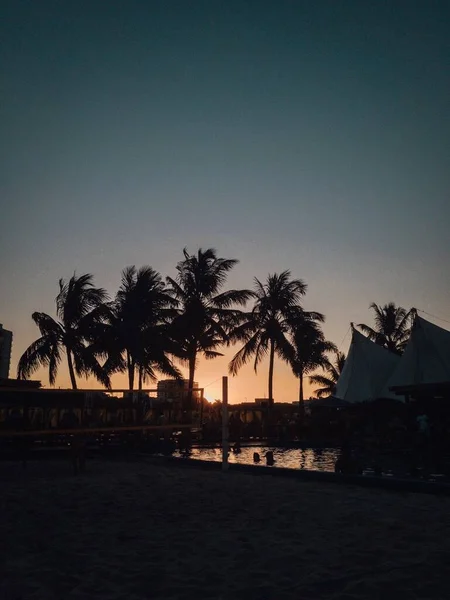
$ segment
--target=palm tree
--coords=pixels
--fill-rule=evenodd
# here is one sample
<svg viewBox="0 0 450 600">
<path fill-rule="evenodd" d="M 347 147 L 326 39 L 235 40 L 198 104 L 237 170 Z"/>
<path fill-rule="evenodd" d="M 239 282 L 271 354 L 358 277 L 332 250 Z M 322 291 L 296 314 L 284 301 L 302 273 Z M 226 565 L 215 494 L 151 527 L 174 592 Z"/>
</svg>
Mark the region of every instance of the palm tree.
<svg viewBox="0 0 450 600">
<path fill-rule="evenodd" d="M 372 303 L 369 308 L 373 309 L 375 313 L 375 327 L 373 328 L 364 324 L 357 325 L 366 336 L 379 345 L 399 355 L 402 354 L 410 335 L 412 318 L 415 313 L 414 309 L 407 311 L 401 307 L 397 307 L 393 301 L 383 306 Z"/>
<path fill-rule="evenodd" d="M 292 358 L 292 348 L 287 337 L 290 330 L 290 323 L 294 317 L 301 309 L 299 303 L 302 296 L 306 293 L 307 285 L 300 279 L 290 280 L 291 274 L 288 270 L 278 274 L 269 275 L 264 285 L 255 277 L 255 289 L 252 295 L 255 300 L 254 308 L 245 315 L 245 321 L 236 327 L 232 334 L 232 340 L 244 343 L 243 347 L 238 351 L 230 362 L 229 369 L 231 374 L 236 375 L 240 368 L 254 358 L 254 368 L 255 372 L 263 359 L 269 354 L 268 392 L 269 406 L 273 404 L 273 384 L 274 362 L 275 354 L 288 363 Z"/>
<path fill-rule="evenodd" d="M 77 389 L 76 376 L 86 376 L 93 374 L 100 382 L 109 388 L 109 377 L 99 364 L 92 350 L 86 343 L 94 328 L 101 318 L 102 307 L 108 299 L 107 293 L 104 289 L 94 287 L 92 274 L 86 274 L 78 277 L 74 274 L 67 283 L 63 278 L 59 282 L 59 293 L 56 298 L 56 306 L 57 320 L 45 313 L 39 312 L 34 312 L 31 317 L 39 328 L 41 336 L 26 349 L 19 361 L 17 375 L 19 379 L 26 379 L 41 366 L 48 367 L 50 384 L 54 385 L 62 358 L 62 352 L 66 354 L 72 388 Z"/>
<path fill-rule="evenodd" d="M 321 386 L 323 386 L 313 391 L 320 398 L 335 394 L 336 390 L 336 386 L 345 364 L 346 357 L 344 353 L 335 350 L 335 358 L 333 362 L 329 361 L 323 367 L 327 375 L 312 375 L 309 379 L 311 383 Z"/>
<path fill-rule="evenodd" d="M 238 261 L 234 259 L 218 258 L 215 249 L 198 250 L 197 254 L 190 255 L 185 247 L 183 251 L 184 259 L 177 264 L 177 275 L 175 279 L 167 278 L 171 293 L 177 304 L 177 315 L 172 324 L 172 339 L 177 346 L 176 355 L 187 363 L 189 372 L 187 407 L 191 407 L 195 371 L 199 355 L 203 355 L 206 359 L 212 359 L 223 354 L 217 348 L 229 342 L 229 331 L 239 320 L 242 313 L 237 307 L 245 305 L 252 293 L 247 290 L 235 290 L 221 291 L 226 282 L 228 274 Z"/>
<path fill-rule="evenodd" d="M 138 386 L 141 391 L 144 380 L 156 381 L 156 371 L 180 380 L 181 375 L 170 359 L 168 354 L 171 350 L 168 328 L 174 312 L 174 303 L 159 273 L 147 265 L 138 269 L 134 266 L 123 269 L 121 285 L 114 301 L 105 308 L 105 322 L 98 325 L 93 337 L 93 347 L 96 353 L 106 357 L 105 370 L 110 374 L 121 371 L 127 371 L 129 391 L 134 389 L 136 373 L 138 376 Z"/>
<path fill-rule="evenodd" d="M 290 323 L 291 331 L 291 340 L 293 351 L 293 356 L 291 360 L 292 370 L 299 380 L 299 403 L 301 410 L 304 405 L 304 377 L 313 371 L 318 368 L 327 368 L 329 364 L 327 353 L 332 351 L 337 352 L 336 346 L 333 343 L 326 340 L 320 325 L 325 319 L 321 313 L 301 311 Z"/>
</svg>

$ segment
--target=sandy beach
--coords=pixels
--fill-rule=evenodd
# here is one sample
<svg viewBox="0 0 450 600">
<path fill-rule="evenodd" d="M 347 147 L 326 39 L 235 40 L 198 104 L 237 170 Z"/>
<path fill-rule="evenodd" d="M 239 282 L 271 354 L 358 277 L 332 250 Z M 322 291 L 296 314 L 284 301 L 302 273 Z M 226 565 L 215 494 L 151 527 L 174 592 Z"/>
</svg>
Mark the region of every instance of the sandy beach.
<svg viewBox="0 0 450 600">
<path fill-rule="evenodd" d="M 65 462 L 34 462 L 23 472 L 20 465 L 0 464 L 1 485 L 0 500 L 0 599 L 131 599 L 223 599 L 268 600 L 328 598 L 347 600 L 362 598 L 434 599 L 450 597 L 450 586 L 444 571 L 450 560 L 450 502 L 448 498 L 313 483 L 239 473 L 226 473 L 150 465 L 143 462 L 93 462 L 84 474 L 74 477 Z"/>
</svg>

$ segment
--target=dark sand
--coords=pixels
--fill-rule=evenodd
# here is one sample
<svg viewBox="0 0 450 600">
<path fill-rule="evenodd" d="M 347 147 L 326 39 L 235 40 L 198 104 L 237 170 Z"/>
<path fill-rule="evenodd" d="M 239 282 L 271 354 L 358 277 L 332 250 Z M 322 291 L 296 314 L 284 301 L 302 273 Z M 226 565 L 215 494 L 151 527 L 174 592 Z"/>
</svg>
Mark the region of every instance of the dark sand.
<svg viewBox="0 0 450 600">
<path fill-rule="evenodd" d="M 30 463 L 26 472 L 18 465 L 0 464 L 0 599 L 150 599 L 224 599 L 263 600 L 353 599 L 401 600 L 450 598 L 450 581 L 445 571 L 450 562 L 450 499 L 427 495 L 391 492 L 252 475 L 148 465 L 144 463 L 95 462 L 89 463 L 87 472 L 74 478 L 65 462 Z"/>
</svg>

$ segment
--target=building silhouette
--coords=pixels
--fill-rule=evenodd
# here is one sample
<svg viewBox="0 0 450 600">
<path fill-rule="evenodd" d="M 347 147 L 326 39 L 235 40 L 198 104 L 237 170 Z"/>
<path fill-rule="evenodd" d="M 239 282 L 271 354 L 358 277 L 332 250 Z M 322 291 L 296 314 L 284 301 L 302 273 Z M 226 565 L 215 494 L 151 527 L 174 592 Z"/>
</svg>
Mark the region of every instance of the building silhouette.
<svg viewBox="0 0 450 600">
<path fill-rule="evenodd" d="M 10 366 L 12 343 L 13 336 L 12 332 L 7 330 L 3 328 L 2 324 L 0 324 L 0 379 L 8 379 Z"/>
<path fill-rule="evenodd" d="M 183 399 L 187 397 L 189 388 L 189 380 L 178 381 L 174 379 L 166 379 L 158 382 L 157 387 L 157 399 L 161 401 L 171 401 L 175 403 L 180 403 Z M 198 388 L 198 383 L 193 381 L 193 397 L 195 398 L 199 397 Z"/>
</svg>

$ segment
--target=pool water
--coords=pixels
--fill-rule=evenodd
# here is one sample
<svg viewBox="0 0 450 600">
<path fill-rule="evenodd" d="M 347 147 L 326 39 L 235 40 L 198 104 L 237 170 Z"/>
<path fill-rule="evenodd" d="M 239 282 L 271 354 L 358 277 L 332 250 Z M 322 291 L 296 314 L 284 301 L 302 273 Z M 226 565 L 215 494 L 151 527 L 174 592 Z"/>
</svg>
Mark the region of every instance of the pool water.
<svg viewBox="0 0 450 600">
<path fill-rule="evenodd" d="M 275 463 L 272 468 L 279 467 L 298 470 L 299 469 L 312 471 L 335 472 L 335 464 L 340 454 L 340 450 L 335 448 L 285 448 L 257 445 L 259 446 L 242 447 L 240 455 L 229 451 L 229 463 L 259 466 L 266 466 L 265 454 L 269 451 L 273 452 Z M 411 466 L 405 457 L 385 456 L 382 460 L 382 475 L 386 477 L 392 477 L 396 476 L 405 477 L 411 476 Z M 192 448 L 189 459 L 222 462 L 222 448 Z M 441 472 L 426 472 L 419 469 L 417 476 L 433 481 L 447 481 L 449 477 Z M 373 470 L 369 459 L 364 466 L 364 459 L 362 474 L 372 476 L 376 474 Z M 261 459 L 259 463 L 253 463 L 253 455 L 256 451 Z M 178 452 L 174 456 L 181 456 Z"/>
<path fill-rule="evenodd" d="M 266 466 L 265 456 L 266 452 L 272 451 L 274 456 L 275 466 L 286 468 L 312 470 L 330 472 L 334 472 L 334 466 L 339 454 L 339 450 L 331 448 L 316 449 L 312 448 L 300 449 L 301 448 L 290 449 L 262 446 L 254 446 L 250 447 L 241 447 L 241 454 L 236 454 L 230 451 L 229 456 L 229 462 L 237 464 L 249 464 L 259 466 Z M 222 458 L 222 450 L 219 448 L 193 448 L 189 457 L 190 459 L 221 462 Z M 255 452 L 259 453 L 261 459 L 261 463 L 254 463 L 253 456 Z"/>
</svg>

